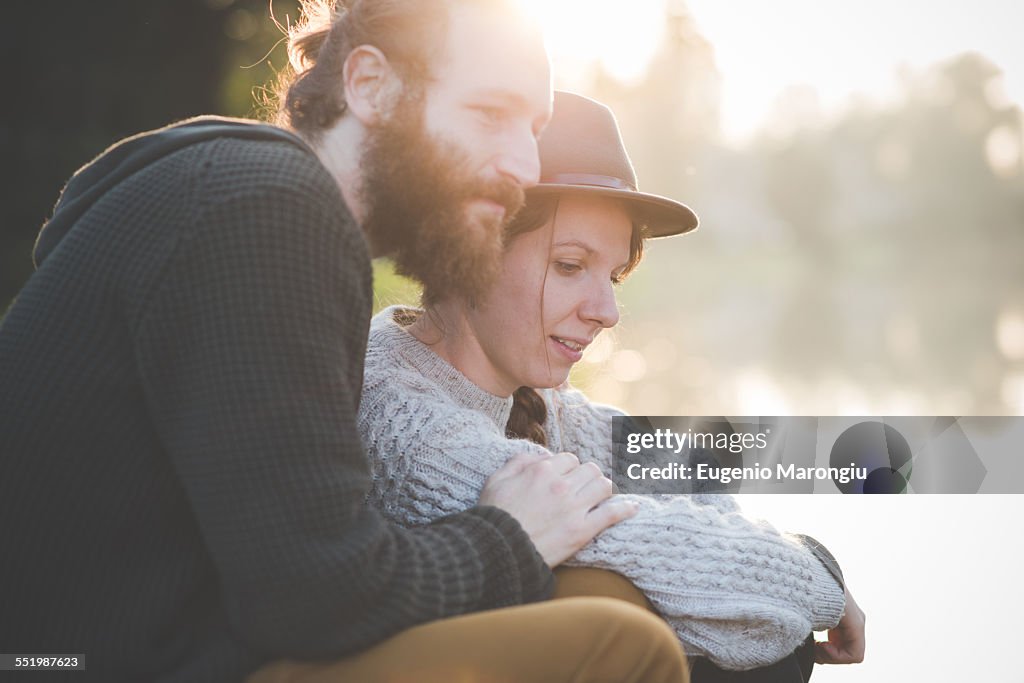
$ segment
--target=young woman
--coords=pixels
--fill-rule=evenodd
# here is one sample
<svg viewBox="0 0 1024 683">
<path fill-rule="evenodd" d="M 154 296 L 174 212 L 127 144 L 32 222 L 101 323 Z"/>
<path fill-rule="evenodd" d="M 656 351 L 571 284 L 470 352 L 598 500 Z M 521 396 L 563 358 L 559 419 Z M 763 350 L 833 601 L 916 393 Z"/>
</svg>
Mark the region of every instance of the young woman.
<svg viewBox="0 0 1024 683">
<path fill-rule="evenodd" d="M 527 204 L 507 230 L 501 271 L 483 291 L 466 293 L 453 286 L 441 298 L 424 291 L 424 309 L 392 307 L 378 314 L 371 325 L 359 424 L 376 479 L 370 502 L 404 524 L 422 524 L 474 504 L 486 479 L 513 455 L 531 448 L 551 453 L 552 468 L 575 457 L 610 474 L 612 408 L 593 404 L 566 383 L 569 371 L 598 334 L 619 322 L 614 288 L 640 263 L 644 238 L 684 233 L 696 227 L 696 216 L 682 204 L 639 192 L 611 111 L 590 99 L 556 92 L 553 120 L 541 141 L 542 181 L 527 196 Z M 639 508 L 638 515 L 604 532 L 567 564 L 613 570 L 633 583 L 676 631 L 690 656 L 703 659 L 707 671 L 761 669 L 800 656 L 792 680 L 805 680 L 815 654 L 808 642 L 810 631 L 836 627 L 845 609 L 859 617 L 833 558 L 811 539 L 781 534 L 769 525 L 745 518 L 728 495 L 630 496 Z M 818 661 L 855 661 L 862 646 L 863 630 L 844 616 L 845 635 L 818 651 Z"/>
</svg>

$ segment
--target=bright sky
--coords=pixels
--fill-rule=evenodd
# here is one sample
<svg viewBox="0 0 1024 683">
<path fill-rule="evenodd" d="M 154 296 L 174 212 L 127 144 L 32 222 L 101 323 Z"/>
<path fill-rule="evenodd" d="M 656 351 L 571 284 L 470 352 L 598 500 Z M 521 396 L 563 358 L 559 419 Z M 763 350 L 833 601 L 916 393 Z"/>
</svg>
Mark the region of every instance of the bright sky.
<svg viewBox="0 0 1024 683">
<path fill-rule="evenodd" d="M 898 82 L 896 71 L 902 66 L 917 70 L 969 49 L 983 53 L 1004 71 L 1005 91 L 1014 102 L 1024 103 L 1024 4 L 1016 0 L 949 0 L 942 2 L 919 0 L 780 0 L 688 0 L 686 5 L 695 18 L 701 33 L 711 42 L 722 79 L 723 130 L 728 140 L 743 140 L 770 114 L 780 92 L 792 85 L 811 85 L 816 88 L 825 114 L 839 110 L 852 94 L 859 93 L 881 102 L 891 97 Z M 585 60 L 600 59 L 615 75 L 627 79 L 640 73 L 656 46 L 664 21 L 664 0 L 634 0 L 628 4 L 610 0 L 522 0 L 535 9 L 546 25 L 557 77 L 570 86 Z"/>
</svg>

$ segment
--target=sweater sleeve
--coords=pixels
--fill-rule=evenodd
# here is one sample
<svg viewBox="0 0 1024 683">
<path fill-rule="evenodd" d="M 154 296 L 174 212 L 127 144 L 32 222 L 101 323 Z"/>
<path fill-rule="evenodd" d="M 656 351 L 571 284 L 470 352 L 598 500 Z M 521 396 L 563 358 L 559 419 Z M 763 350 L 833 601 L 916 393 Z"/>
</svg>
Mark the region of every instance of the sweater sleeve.
<svg viewBox="0 0 1024 683">
<path fill-rule="evenodd" d="M 134 327 L 135 360 L 141 374 L 148 407 L 167 458 L 189 502 L 215 568 L 228 617 L 240 640 L 268 657 L 333 658 L 361 650 L 398 631 L 429 620 L 538 599 L 550 591 L 551 574 L 514 518 L 496 508 L 476 508 L 417 529 L 395 527 L 363 504 L 370 481 L 355 422 L 372 294 L 368 252 L 338 193 L 290 159 L 282 159 L 272 180 L 249 176 L 243 184 L 218 175 L 199 182 L 200 207 L 168 255 Z"/>
<path fill-rule="evenodd" d="M 844 607 L 844 589 L 802 539 L 778 532 L 766 522 L 744 517 L 733 497 L 723 494 L 666 496 L 628 495 L 641 506 L 638 515 L 606 530 L 569 562 L 607 569 L 623 574 L 639 587 L 674 628 L 690 653 L 706 656 L 725 669 L 748 669 L 772 663 L 791 653 L 812 631 L 836 626 Z M 591 403 L 575 390 L 562 389 L 549 396 L 562 439 L 561 448 L 579 453 L 582 460 L 592 460 L 610 472 L 611 416 L 621 412 Z"/>
<path fill-rule="evenodd" d="M 509 459 L 520 452 L 532 451 L 548 456 L 548 450 L 531 442 L 506 438 L 487 417 L 476 411 L 455 405 L 443 395 L 429 387 L 418 386 L 405 370 L 397 366 L 386 367 L 368 381 L 359 420 L 360 431 L 372 463 L 374 481 L 369 500 L 395 522 L 405 525 L 423 524 L 470 507 L 478 498 L 487 479 Z"/>
</svg>

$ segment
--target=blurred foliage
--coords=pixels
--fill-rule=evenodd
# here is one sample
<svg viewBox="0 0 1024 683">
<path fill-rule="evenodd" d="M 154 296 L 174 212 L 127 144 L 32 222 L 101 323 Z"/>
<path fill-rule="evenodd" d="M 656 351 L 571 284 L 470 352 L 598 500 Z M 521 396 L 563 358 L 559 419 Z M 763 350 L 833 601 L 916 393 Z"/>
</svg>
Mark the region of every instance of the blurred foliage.
<svg viewBox="0 0 1024 683">
<path fill-rule="evenodd" d="M 1024 411 L 1024 169 L 1021 110 L 999 96 L 999 70 L 978 53 L 961 54 L 922 73 L 903 73 L 903 97 L 882 107 L 852 107 L 836 119 L 804 114 L 807 92 L 780 94 L 780 120 L 740 150 L 721 143 L 714 111 L 719 89 L 710 48 L 684 10 L 667 17 L 664 44 L 643 82 L 627 87 L 598 75 L 588 92 L 616 110 L 643 186 L 691 203 L 702 217 L 701 229 L 691 236 L 652 243 L 647 262 L 626 286 L 621 299 L 632 314 L 618 333 L 623 350 L 638 350 L 650 368 L 637 372 L 629 354 L 620 369 L 613 354 L 604 377 L 591 381 L 595 395 L 642 414 L 1008 413 Z M 662 371 L 658 354 L 675 359 Z"/>
<path fill-rule="evenodd" d="M 385 259 L 376 259 L 374 263 L 374 313 L 391 305 L 417 305 L 420 301 L 422 289 L 417 283 L 396 273 L 392 263 Z"/>
<path fill-rule="evenodd" d="M 652 243 L 646 262 L 622 289 L 624 315 L 616 341 L 573 374 L 598 397 L 639 413 L 739 414 L 877 412 L 978 414 L 1024 411 L 1024 171 L 1021 111 L 998 96 L 999 70 L 979 54 L 962 54 L 921 73 L 904 72 L 902 97 L 884 106 L 853 105 L 839 119 L 807 115 L 808 92 L 781 93 L 777 117 L 758 139 L 738 149 L 721 142 L 718 128 L 720 84 L 712 46 L 702 37 L 681 2 L 670 3 L 660 48 L 642 82 L 624 86 L 595 68 L 586 93 L 608 103 L 617 114 L 644 189 L 683 199 L 697 209 L 703 224 L 696 234 Z M 254 97 L 287 60 L 266 0 L 117 0 L 101 5 L 23 5 L 13 37 L 2 44 L 9 64 L 26 65 L 8 72 L 10 98 L 0 125 L 0 146 L 7 166 L 0 249 L 0 311 L 31 272 L 30 247 L 62 184 L 77 167 L 123 136 L 196 114 L 259 115 Z M 383 263 L 375 264 L 377 306 L 418 300 L 418 290 Z M 272 9 L 282 25 L 295 16 L 295 4 L 278 1 Z"/>
</svg>

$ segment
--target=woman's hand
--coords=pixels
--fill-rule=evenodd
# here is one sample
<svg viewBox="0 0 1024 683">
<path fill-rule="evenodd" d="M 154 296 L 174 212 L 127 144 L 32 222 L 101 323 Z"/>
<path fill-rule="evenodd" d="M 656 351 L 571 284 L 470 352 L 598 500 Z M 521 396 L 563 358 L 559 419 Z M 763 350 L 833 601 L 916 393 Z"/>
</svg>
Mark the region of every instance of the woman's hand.
<svg viewBox="0 0 1024 683">
<path fill-rule="evenodd" d="M 866 617 L 864 613 L 854 600 L 848 588 L 845 590 L 846 604 L 845 611 L 837 626 L 828 631 L 828 642 L 816 642 L 816 662 L 820 664 L 849 664 L 863 662 L 865 650 L 865 625 Z"/>
</svg>

